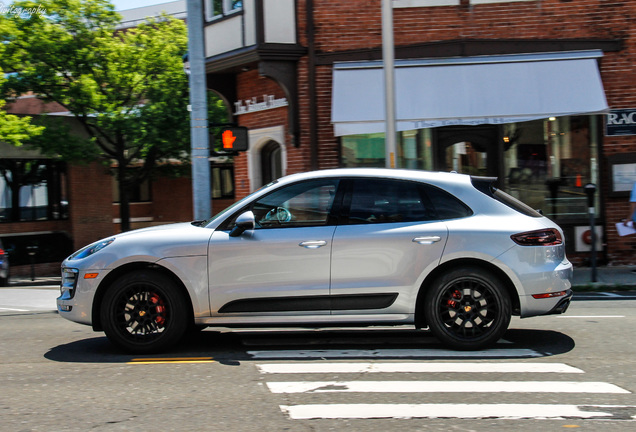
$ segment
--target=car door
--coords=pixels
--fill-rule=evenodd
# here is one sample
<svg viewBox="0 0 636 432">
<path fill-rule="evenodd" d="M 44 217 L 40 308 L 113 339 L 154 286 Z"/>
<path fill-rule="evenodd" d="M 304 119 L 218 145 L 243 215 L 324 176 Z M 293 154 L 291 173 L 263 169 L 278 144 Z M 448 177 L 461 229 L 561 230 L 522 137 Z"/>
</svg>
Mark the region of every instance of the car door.
<svg viewBox="0 0 636 432">
<path fill-rule="evenodd" d="M 239 213 L 252 210 L 255 220 L 255 229 L 245 231 L 241 236 L 231 237 L 228 230 L 218 230 L 213 233 L 209 246 L 209 297 L 213 316 L 227 318 L 264 315 L 273 317 L 272 321 L 281 316 L 329 315 L 329 283 L 331 246 L 335 225 L 331 212 L 339 183 L 338 179 L 317 179 L 284 186 L 246 206 Z"/>
<path fill-rule="evenodd" d="M 447 238 L 446 224 L 439 220 L 434 207 L 421 183 L 389 179 L 354 179 L 350 185 L 344 207 L 349 209 L 347 219 L 337 227 L 334 237 L 332 251 L 332 275 L 331 290 L 333 315 L 370 314 L 404 314 L 413 313 L 417 293 L 425 275 L 439 264 Z"/>
</svg>

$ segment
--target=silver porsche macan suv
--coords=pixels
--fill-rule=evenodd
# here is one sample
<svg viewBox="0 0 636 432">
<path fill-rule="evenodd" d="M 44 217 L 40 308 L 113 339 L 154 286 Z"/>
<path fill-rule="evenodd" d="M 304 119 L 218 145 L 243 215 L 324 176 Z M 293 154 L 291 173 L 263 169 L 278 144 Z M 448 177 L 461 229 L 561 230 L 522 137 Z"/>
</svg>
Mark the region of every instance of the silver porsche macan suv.
<svg viewBox="0 0 636 432">
<path fill-rule="evenodd" d="M 233 327 L 405 325 L 429 329 L 443 344 L 456 349 L 481 349 L 497 341 L 506 332 L 512 315 L 526 317 L 564 312 L 570 303 L 572 266 L 566 257 L 562 230 L 546 217 L 493 186 L 495 179 L 450 173 L 378 169 L 338 169 L 291 175 L 269 184 L 207 221 L 166 225 L 123 233 L 97 242 L 77 251 L 63 262 L 61 294 L 57 301 L 60 316 L 104 331 L 112 343 L 128 352 L 145 353 L 167 350 L 190 331 L 207 326 Z"/>
</svg>

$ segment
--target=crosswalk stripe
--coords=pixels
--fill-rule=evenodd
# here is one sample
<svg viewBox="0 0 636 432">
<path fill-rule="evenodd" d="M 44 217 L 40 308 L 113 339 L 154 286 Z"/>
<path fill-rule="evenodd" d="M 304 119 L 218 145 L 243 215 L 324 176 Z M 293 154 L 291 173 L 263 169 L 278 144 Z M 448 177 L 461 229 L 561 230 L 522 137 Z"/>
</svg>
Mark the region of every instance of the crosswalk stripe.
<svg viewBox="0 0 636 432">
<path fill-rule="evenodd" d="M 503 349 L 493 349 L 481 351 L 459 351 L 440 349 L 387 349 L 343 350 L 330 349 L 326 350 L 277 350 L 247 351 L 248 355 L 255 359 L 274 359 L 289 358 L 300 359 L 315 358 L 319 359 L 336 358 L 481 358 L 530 358 L 541 357 L 544 355 L 534 350 L 527 349 L 501 348 Z"/>
<path fill-rule="evenodd" d="M 267 385 L 272 393 L 324 393 L 331 392 L 346 393 L 355 392 L 378 393 L 515 393 L 587 393 L 624 394 L 630 392 L 615 385 L 602 382 L 570 382 L 548 381 L 322 381 L 302 382 L 268 382 Z"/>
<path fill-rule="evenodd" d="M 561 363 L 477 363 L 473 362 L 461 363 L 450 363 L 446 362 L 430 363 L 413 362 L 409 363 L 385 363 L 359 362 L 354 363 L 314 363 L 310 364 L 296 363 L 273 363 L 257 365 L 258 370 L 263 374 L 336 373 L 554 373 L 583 374 L 583 370 Z"/>
<path fill-rule="evenodd" d="M 614 417 L 617 410 L 631 410 L 632 421 L 636 412 L 636 406 L 605 406 L 526 404 L 321 404 L 311 405 L 280 406 L 281 410 L 289 415 L 290 419 L 361 419 L 384 418 L 444 418 L 477 419 L 483 418 L 494 419 L 571 419 L 575 418 L 584 419 L 608 419 Z"/>
<path fill-rule="evenodd" d="M 636 420 L 636 406 L 603 405 L 531 404 L 375 404 L 351 403 L 338 404 L 280 405 L 280 409 L 293 420 L 302 419 L 446 418 L 469 419 L 576 419 Z M 423 394 L 440 393 L 517 393 L 521 394 L 538 393 L 579 394 L 631 394 L 631 392 L 613 384 L 602 382 L 547 381 L 358 381 L 294 381 L 266 382 L 268 389 L 275 394 L 360 393 L 419 393 Z M 537 373 L 582 374 L 583 370 L 560 363 L 503 362 L 362 362 L 268 363 L 256 365 L 261 374 L 366 373 Z"/>
</svg>

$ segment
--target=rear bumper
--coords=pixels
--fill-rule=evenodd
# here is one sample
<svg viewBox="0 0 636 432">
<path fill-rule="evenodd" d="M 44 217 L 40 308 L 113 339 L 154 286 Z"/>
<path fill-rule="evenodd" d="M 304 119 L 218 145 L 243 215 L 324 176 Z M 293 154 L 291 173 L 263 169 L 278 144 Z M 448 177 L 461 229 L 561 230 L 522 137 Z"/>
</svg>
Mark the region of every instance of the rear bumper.
<svg viewBox="0 0 636 432">
<path fill-rule="evenodd" d="M 565 297 L 561 298 L 551 311 L 545 314 L 548 315 L 561 314 L 565 313 L 569 306 L 571 302 L 573 295 L 573 291 L 569 289 Z"/>
</svg>

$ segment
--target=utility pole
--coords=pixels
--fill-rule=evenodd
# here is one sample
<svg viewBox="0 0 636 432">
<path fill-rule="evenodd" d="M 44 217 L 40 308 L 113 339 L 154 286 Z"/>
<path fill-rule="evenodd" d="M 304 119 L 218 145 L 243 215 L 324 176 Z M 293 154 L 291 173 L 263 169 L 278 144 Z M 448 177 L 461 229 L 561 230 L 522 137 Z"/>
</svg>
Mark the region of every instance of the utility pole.
<svg viewBox="0 0 636 432">
<path fill-rule="evenodd" d="M 205 58 L 202 4 L 201 0 L 187 0 L 188 55 L 190 65 L 189 84 L 190 96 L 191 154 L 194 220 L 206 220 L 212 215 L 208 125 L 207 92 L 205 65 Z"/>
<path fill-rule="evenodd" d="M 385 94 L 385 134 L 386 168 L 396 168 L 396 124 L 395 101 L 394 57 L 393 18 L 393 11 L 392 0 L 382 0 L 382 43 L 383 63 Z"/>
</svg>

